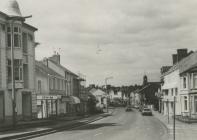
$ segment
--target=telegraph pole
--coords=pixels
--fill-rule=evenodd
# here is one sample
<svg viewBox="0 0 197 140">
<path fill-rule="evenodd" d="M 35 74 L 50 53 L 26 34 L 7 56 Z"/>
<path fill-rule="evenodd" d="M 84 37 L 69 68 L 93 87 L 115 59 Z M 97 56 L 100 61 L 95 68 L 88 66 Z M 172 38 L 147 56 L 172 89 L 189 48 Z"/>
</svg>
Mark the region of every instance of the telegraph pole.
<svg viewBox="0 0 197 140">
<path fill-rule="evenodd" d="M 169 102 L 167 98 L 167 107 L 168 111 L 167 109 L 168 113 L 168 125 L 169 123 Z"/>
<path fill-rule="evenodd" d="M 173 121 L 174 119 L 173 124 L 173 140 L 175 140 L 175 118 L 176 112 L 175 111 L 176 107 L 175 102 L 176 104 L 176 97 L 174 95 L 174 114 Z"/>
<path fill-rule="evenodd" d="M 105 78 L 106 91 L 107 95 L 107 103 L 106 101 L 107 108 L 107 112 L 108 114 L 108 109 L 109 111 L 108 106 L 108 98 L 107 85 L 107 80 L 114 78 L 112 76 L 110 77 Z"/>
<path fill-rule="evenodd" d="M 11 21 L 10 27 L 11 37 L 11 75 L 12 79 L 11 77 L 12 81 L 12 104 L 13 118 L 12 117 L 13 123 L 13 127 L 17 126 L 16 125 L 16 102 L 15 87 L 15 82 L 14 67 L 14 44 L 13 46 L 14 42 L 14 38 L 13 35 L 14 37 L 13 28 L 13 22 L 15 21 Z"/>
</svg>

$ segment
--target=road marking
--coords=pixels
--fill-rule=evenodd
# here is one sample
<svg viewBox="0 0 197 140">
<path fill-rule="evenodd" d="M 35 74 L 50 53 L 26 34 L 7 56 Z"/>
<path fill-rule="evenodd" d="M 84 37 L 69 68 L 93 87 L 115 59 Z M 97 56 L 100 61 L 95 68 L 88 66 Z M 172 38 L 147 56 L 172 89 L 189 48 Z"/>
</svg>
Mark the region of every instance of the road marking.
<svg viewBox="0 0 197 140">
<path fill-rule="evenodd" d="M 93 135 L 96 136 L 103 134 L 101 133 L 99 133 L 97 134 Z"/>
</svg>

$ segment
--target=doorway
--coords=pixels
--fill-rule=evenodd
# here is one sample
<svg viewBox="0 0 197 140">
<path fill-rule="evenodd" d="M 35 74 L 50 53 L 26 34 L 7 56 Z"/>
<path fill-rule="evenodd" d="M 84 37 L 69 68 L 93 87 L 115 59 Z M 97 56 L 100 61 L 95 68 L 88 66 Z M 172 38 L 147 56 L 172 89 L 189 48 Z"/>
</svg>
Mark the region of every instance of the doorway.
<svg viewBox="0 0 197 140">
<path fill-rule="evenodd" d="M 4 92 L 2 91 L 0 91 L 0 121 L 3 121 L 4 119 Z"/>
<path fill-rule="evenodd" d="M 28 120 L 31 119 L 32 113 L 32 101 L 31 92 L 22 92 L 22 115 L 24 120 Z"/>
</svg>

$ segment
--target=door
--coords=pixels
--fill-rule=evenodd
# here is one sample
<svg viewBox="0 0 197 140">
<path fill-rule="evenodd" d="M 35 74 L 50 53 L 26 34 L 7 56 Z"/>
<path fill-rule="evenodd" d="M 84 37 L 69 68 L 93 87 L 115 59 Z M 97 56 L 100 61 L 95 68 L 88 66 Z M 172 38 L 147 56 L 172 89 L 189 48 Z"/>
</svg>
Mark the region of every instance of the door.
<svg viewBox="0 0 197 140">
<path fill-rule="evenodd" d="M 0 91 L 0 121 L 3 121 L 4 119 L 4 95 L 3 91 Z"/>
<path fill-rule="evenodd" d="M 23 92 L 22 95 L 22 111 L 23 119 L 31 119 L 32 111 L 32 102 L 31 98 L 32 100 L 31 96 L 31 92 Z"/>
</svg>

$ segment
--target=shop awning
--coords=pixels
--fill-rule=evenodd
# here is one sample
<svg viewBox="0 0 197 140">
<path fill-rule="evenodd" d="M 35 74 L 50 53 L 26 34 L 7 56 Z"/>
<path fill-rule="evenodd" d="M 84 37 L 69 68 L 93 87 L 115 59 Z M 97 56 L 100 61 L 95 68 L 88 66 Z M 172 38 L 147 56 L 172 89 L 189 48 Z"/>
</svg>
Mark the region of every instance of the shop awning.
<svg viewBox="0 0 197 140">
<path fill-rule="evenodd" d="M 79 104 L 80 103 L 80 99 L 78 97 L 74 96 L 70 96 L 69 99 L 70 97 L 70 102 L 68 103 L 73 104 Z"/>
</svg>

